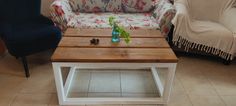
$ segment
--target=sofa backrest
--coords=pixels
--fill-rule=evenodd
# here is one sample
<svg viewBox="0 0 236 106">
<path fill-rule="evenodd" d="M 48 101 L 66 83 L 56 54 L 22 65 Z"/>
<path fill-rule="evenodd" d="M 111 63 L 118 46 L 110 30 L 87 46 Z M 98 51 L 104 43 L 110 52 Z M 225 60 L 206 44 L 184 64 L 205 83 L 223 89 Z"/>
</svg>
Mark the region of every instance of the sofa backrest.
<svg viewBox="0 0 236 106">
<path fill-rule="evenodd" d="M 122 0 L 122 6 L 124 11 L 127 12 L 150 12 L 153 8 L 154 10 L 155 5 L 158 0 Z"/>
<path fill-rule="evenodd" d="M 190 6 L 190 12 L 193 18 L 199 20 L 204 20 L 218 22 L 222 11 L 223 10 L 229 6 L 228 4 L 227 6 L 228 2 L 232 1 L 234 0 L 186 0 L 189 2 Z"/>
<path fill-rule="evenodd" d="M 69 2 L 71 6 L 73 11 L 76 12 L 148 12 L 152 10 L 155 6 L 155 3 L 158 1 L 156 0 L 69 0 Z"/>
</svg>

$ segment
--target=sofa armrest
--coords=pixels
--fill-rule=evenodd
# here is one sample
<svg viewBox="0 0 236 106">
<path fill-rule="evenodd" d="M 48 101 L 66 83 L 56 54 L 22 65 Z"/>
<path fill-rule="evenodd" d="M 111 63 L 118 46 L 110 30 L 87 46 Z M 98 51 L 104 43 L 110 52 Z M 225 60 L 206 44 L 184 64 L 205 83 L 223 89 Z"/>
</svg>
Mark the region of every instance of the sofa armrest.
<svg viewBox="0 0 236 106">
<path fill-rule="evenodd" d="M 220 17 L 220 23 L 222 24 L 231 31 L 232 31 L 232 32 L 236 37 L 236 19 L 235 21 L 236 13 L 236 8 L 231 8 L 227 10 L 223 13 L 222 17 Z"/>
<path fill-rule="evenodd" d="M 70 5 L 68 1 L 69 0 L 56 0 L 51 4 L 50 9 L 51 13 L 50 11 L 51 17 L 52 19 L 57 26 L 61 28 L 62 31 L 65 31 L 66 30 L 68 21 L 73 17 L 74 17 L 74 13 L 73 13 Z"/>
<path fill-rule="evenodd" d="M 174 6 L 171 4 L 169 0 L 161 0 L 157 3 L 156 7 L 153 12 L 153 16 L 157 21 L 158 24 L 159 22 L 160 30 L 164 36 L 167 36 L 171 28 L 171 21 L 175 15 L 176 11 Z"/>
<path fill-rule="evenodd" d="M 181 27 L 181 25 L 185 23 L 182 22 L 187 22 L 185 21 L 181 21 L 184 20 L 191 20 L 191 19 L 190 15 L 188 11 L 189 10 L 187 6 L 189 5 L 185 3 L 187 2 L 184 0 L 177 0 L 174 5 L 176 9 L 176 14 L 174 18 L 172 20 L 172 24 L 176 27 Z M 178 23 L 179 22 L 180 22 L 182 23 Z"/>
</svg>

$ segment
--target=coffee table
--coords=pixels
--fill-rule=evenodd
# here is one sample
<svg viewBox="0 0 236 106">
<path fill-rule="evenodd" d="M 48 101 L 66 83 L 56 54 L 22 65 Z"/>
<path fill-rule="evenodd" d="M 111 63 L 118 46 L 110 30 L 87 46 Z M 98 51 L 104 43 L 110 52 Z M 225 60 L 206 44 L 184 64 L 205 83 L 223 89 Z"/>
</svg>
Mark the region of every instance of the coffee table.
<svg viewBox="0 0 236 106">
<path fill-rule="evenodd" d="M 69 28 L 65 33 L 61 41 L 55 51 L 51 59 L 52 61 L 55 79 L 58 97 L 60 105 L 70 105 L 93 104 L 167 104 L 170 96 L 172 85 L 173 80 L 175 75 L 175 71 L 178 59 L 170 47 L 165 39 L 158 30 L 141 29 L 137 30 L 126 30 L 131 33 L 132 41 L 129 45 L 125 44 L 124 40 L 117 44 L 111 43 L 111 29 L 77 29 Z M 71 98 L 67 96 L 72 82 L 74 73 L 79 69 L 85 69 L 144 69 L 151 69 L 155 83 L 159 91 L 160 97 L 151 97 L 147 98 L 143 97 L 113 97 L 85 98 L 77 97 L 79 98 Z M 167 75 L 164 86 L 162 83 L 157 72 L 157 68 L 168 68 Z M 63 81 L 62 74 L 62 67 L 70 67 L 69 73 L 65 81 Z M 91 45 L 89 41 L 93 38 L 98 38 L 101 42 L 97 45 Z"/>
</svg>

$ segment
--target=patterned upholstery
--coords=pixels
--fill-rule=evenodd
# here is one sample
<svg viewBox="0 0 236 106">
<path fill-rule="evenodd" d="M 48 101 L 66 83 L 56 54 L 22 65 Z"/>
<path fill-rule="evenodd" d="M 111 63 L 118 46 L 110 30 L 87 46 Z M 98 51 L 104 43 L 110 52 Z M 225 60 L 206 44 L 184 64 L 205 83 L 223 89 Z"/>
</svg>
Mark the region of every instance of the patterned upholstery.
<svg viewBox="0 0 236 106">
<path fill-rule="evenodd" d="M 159 25 L 155 19 L 155 18 L 151 16 L 151 14 L 136 13 L 132 14 L 118 13 L 93 13 L 95 14 L 87 13 L 80 13 L 80 14 L 75 16 L 73 19 L 68 22 L 67 26 L 77 28 L 111 28 L 108 21 L 109 17 L 112 16 L 116 17 L 117 22 L 118 20 L 119 25 L 123 26 L 127 28 L 137 29 L 138 28 L 144 28 L 151 29 L 156 28 L 154 29 L 159 29 Z"/>
<path fill-rule="evenodd" d="M 76 12 L 120 12 L 122 11 L 121 4 L 121 0 L 69 0 L 69 2 L 71 6 L 73 11 Z"/>
<path fill-rule="evenodd" d="M 158 24 L 159 22 L 160 26 L 160 30 L 161 29 L 163 34 L 166 35 L 167 35 L 171 28 L 171 20 L 174 18 L 176 11 L 172 4 L 170 4 L 168 0 L 160 0 L 156 6 L 156 8 L 153 12 L 153 15 L 156 19 Z"/>
<path fill-rule="evenodd" d="M 107 20 L 109 16 L 115 16 L 122 26 L 126 27 L 133 28 L 147 28 L 160 29 L 164 36 L 170 31 L 171 21 L 175 14 L 175 10 L 173 5 L 167 0 L 56 0 L 51 6 L 51 12 L 52 18 L 56 24 L 64 30 L 68 27 L 81 28 L 79 27 L 88 28 L 109 28 Z M 125 9 L 125 6 L 130 7 Z M 153 11 L 148 11 L 152 9 L 153 7 Z M 105 13 L 107 12 L 113 12 L 111 13 Z M 126 5 L 123 4 L 126 3 Z"/>
<path fill-rule="evenodd" d="M 125 12 L 135 12 L 133 13 L 140 12 L 149 12 L 154 9 L 155 5 L 157 2 L 157 0 L 122 0 L 122 5 Z"/>
</svg>

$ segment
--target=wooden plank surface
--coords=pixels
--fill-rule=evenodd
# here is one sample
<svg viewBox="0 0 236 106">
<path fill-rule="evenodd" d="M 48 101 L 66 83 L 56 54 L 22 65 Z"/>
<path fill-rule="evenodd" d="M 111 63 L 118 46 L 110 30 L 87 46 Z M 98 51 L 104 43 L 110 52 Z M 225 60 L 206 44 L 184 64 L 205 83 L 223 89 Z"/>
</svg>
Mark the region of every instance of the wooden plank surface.
<svg viewBox="0 0 236 106">
<path fill-rule="evenodd" d="M 76 47 L 93 48 L 167 48 L 171 47 L 169 45 L 164 38 L 132 38 L 132 40 L 130 44 L 126 44 L 124 40 L 122 38 L 120 43 L 112 43 L 110 38 L 94 37 L 99 39 L 99 44 L 97 45 L 91 45 L 90 43 L 90 39 L 91 41 L 92 37 L 63 37 L 59 45 L 59 47 Z"/>
<path fill-rule="evenodd" d="M 154 48 L 156 49 L 148 48 L 73 48 L 65 47 L 67 48 L 62 47 L 58 47 L 54 53 L 54 54 L 52 57 L 52 61 L 55 62 L 129 62 L 138 63 L 161 62 L 168 63 L 177 62 L 177 58 L 176 56 L 170 48 Z"/>
<path fill-rule="evenodd" d="M 68 28 L 65 33 L 64 36 L 67 37 L 79 37 L 77 36 L 84 37 L 96 37 L 98 36 L 103 37 L 111 37 L 111 34 L 112 30 L 110 29 L 82 29 Z M 151 29 L 143 29 L 133 30 L 127 29 L 127 33 L 128 31 L 133 39 L 134 37 L 143 38 L 164 38 L 164 37 L 159 30 Z"/>
</svg>

